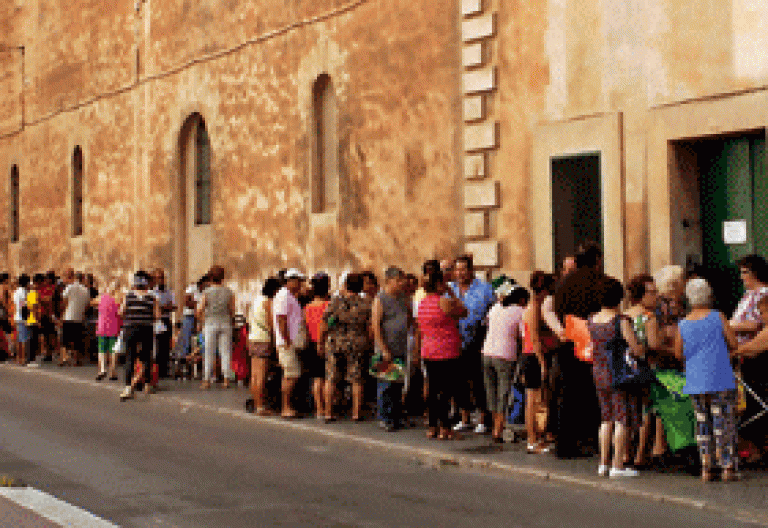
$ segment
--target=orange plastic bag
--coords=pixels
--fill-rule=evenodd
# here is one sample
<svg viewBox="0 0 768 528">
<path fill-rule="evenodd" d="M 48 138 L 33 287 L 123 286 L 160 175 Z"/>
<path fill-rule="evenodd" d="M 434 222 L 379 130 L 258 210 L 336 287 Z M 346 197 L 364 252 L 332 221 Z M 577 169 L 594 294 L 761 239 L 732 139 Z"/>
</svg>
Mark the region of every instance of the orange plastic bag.
<svg viewBox="0 0 768 528">
<path fill-rule="evenodd" d="M 566 339 L 572 341 L 575 347 L 575 355 L 579 360 L 590 363 L 593 361 L 593 345 L 587 323 L 587 321 L 572 315 L 567 315 L 566 320 L 565 331 Z"/>
</svg>

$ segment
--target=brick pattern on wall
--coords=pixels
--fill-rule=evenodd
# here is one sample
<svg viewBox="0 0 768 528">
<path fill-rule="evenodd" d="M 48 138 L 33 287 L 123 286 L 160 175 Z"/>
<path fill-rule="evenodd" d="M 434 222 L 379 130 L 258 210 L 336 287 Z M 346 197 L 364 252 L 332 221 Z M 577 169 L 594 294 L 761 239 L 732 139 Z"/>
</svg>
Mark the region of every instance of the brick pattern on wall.
<svg viewBox="0 0 768 528">
<path fill-rule="evenodd" d="M 489 230 L 489 214 L 492 209 L 499 207 L 499 186 L 490 170 L 488 155 L 499 147 L 499 127 L 495 119 L 489 119 L 485 108 L 492 104 L 497 93 L 497 77 L 495 65 L 488 63 L 486 50 L 492 45 L 496 35 L 496 13 L 491 10 L 491 0 L 461 0 L 462 26 L 462 61 L 464 69 L 462 76 L 463 110 L 464 118 L 463 135 L 464 175 L 464 227 L 465 251 L 473 255 L 477 267 L 489 271 L 500 266 L 499 242 L 491 237 Z"/>
</svg>

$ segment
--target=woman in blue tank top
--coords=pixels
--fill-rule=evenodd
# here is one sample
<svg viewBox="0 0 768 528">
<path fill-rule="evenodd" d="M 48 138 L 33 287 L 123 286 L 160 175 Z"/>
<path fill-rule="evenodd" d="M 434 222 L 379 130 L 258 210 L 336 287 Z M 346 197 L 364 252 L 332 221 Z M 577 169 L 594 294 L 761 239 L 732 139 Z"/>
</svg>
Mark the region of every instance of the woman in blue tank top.
<svg viewBox="0 0 768 528">
<path fill-rule="evenodd" d="M 690 314 L 678 323 L 678 331 L 675 337 L 675 355 L 685 362 L 686 382 L 683 393 L 691 395 L 697 422 L 697 439 L 702 465 L 702 480 L 712 481 L 713 454 L 717 457 L 722 471 L 722 481 L 737 480 L 738 458 L 736 451 L 736 387 L 734 373 L 730 361 L 729 351 L 737 347 L 736 337 L 725 317 L 719 312 L 709 308 L 712 300 L 712 289 L 704 279 L 697 278 L 689 281 L 686 287 L 686 295 L 692 308 Z"/>
</svg>

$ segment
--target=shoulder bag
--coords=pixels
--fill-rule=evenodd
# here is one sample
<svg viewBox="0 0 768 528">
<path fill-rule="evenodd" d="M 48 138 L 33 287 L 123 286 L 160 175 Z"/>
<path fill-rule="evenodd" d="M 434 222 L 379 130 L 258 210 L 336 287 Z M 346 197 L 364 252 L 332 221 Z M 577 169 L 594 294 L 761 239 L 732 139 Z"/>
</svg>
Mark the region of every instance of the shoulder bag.
<svg viewBox="0 0 768 528">
<path fill-rule="evenodd" d="M 615 318 L 615 326 L 616 336 L 610 345 L 610 352 L 608 356 L 610 370 L 612 381 L 611 385 L 614 389 L 625 390 L 630 390 L 639 388 L 649 385 L 654 378 L 654 374 L 647 361 L 642 358 L 637 358 L 632 355 L 627 342 L 623 337 L 621 331 L 621 316 Z"/>
</svg>

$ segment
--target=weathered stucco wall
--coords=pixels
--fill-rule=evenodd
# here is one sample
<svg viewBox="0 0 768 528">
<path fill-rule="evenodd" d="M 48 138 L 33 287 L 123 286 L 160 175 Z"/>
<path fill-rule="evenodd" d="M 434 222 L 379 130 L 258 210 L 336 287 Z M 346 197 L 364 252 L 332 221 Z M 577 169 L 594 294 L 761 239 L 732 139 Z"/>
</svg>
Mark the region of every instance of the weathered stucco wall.
<svg viewBox="0 0 768 528">
<path fill-rule="evenodd" d="M 23 29 L 21 35 L 26 52 L 26 75 L 25 96 L 28 123 L 32 123 L 54 112 L 83 103 L 94 97 L 128 86 L 132 82 L 135 69 L 134 46 L 134 15 L 133 2 L 111 2 L 107 8 L 103 2 L 88 0 L 71 1 L 51 0 L 38 0 L 22 3 Z"/>
<path fill-rule="evenodd" d="M 627 276 L 651 267 L 650 208 L 656 196 L 650 186 L 649 159 L 660 159 L 660 141 L 651 141 L 658 110 L 747 89 L 761 90 L 768 80 L 767 13 L 756 0 L 511 0 L 289 0 L 278 9 L 265 0 L 147 0 L 119 3 L 106 9 L 96 1 L 14 0 L 0 5 L 0 45 L 12 48 L 0 55 L 0 199 L 8 204 L 10 166 L 18 164 L 21 177 L 21 241 L 9 244 L 9 213 L 0 217 L 0 259 L 12 271 L 74 266 L 92 269 L 104 278 L 140 267 L 163 266 L 181 283 L 194 277 L 184 259 L 224 263 L 236 281 L 260 278 L 278 268 L 290 266 L 335 271 L 356 267 L 378 269 L 391 262 L 415 271 L 422 260 L 476 247 L 489 264 L 523 278 L 535 266 L 533 211 L 548 204 L 532 202 L 533 191 L 550 175 L 533 157 L 571 154 L 540 149 L 538 131 L 545 129 L 562 138 L 573 122 L 583 122 L 588 136 L 609 121 L 619 123 L 618 138 L 600 142 L 617 151 L 605 153 L 617 166 L 604 209 L 619 211 L 619 241 L 610 243 L 626 252 L 619 260 Z M 209 238 L 187 239 L 182 234 L 180 141 L 185 123 L 192 113 L 203 115 L 212 144 L 213 220 Z M 322 73 L 330 75 L 334 92 L 339 186 L 339 208 L 326 213 L 311 213 L 312 82 Z M 72 151 L 79 144 L 84 152 L 84 235 L 71 237 Z"/>
<path fill-rule="evenodd" d="M 187 269 L 176 262 L 184 238 L 179 236 L 180 138 L 185 120 L 196 111 L 203 116 L 212 145 L 213 213 L 211 261 L 224 264 L 234 279 L 257 279 L 286 266 L 331 270 L 367 267 L 379 270 L 391 262 L 415 270 L 424 258 L 449 255 L 461 247 L 460 200 L 455 181 L 460 177 L 455 124 L 459 101 L 457 17 L 452 1 L 371 0 L 365 3 L 289 1 L 285 9 L 274 9 L 269 2 L 145 2 L 97 15 L 97 3 L 40 2 L 23 6 L 23 19 L 31 22 L 25 45 L 33 49 L 27 62 L 28 100 L 27 126 L 23 133 L 0 141 L 0 161 L 6 173 L 15 154 L 21 163 L 21 241 L 8 246 L 7 264 L 12 271 L 60 268 L 71 263 L 106 278 L 139 267 L 161 266 L 182 276 Z M 336 98 L 340 201 L 337 213 L 321 216 L 310 213 L 311 85 L 320 73 L 330 74 Z M 84 235 L 71 237 L 71 155 L 77 144 L 84 152 Z M 14 95 L 1 83 L 4 106 Z M 206 249 L 189 246 L 188 253 Z"/>
<path fill-rule="evenodd" d="M 505 175 L 511 165 L 524 166 L 529 162 L 536 129 L 529 123 L 548 123 L 566 128 L 572 120 L 618 112 L 622 114 L 621 148 L 623 192 L 604 199 L 622 205 L 624 226 L 625 277 L 649 269 L 653 233 L 648 229 L 648 204 L 659 197 L 648 186 L 648 157 L 666 153 L 649 153 L 649 136 L 655 107 L 695 103 L 698 98 L 727 98 L 741 90 L 763 89 L 768 83 L 768 56 L 764 52 L 767 36 L 759 30 L 768 24 L 768 13 L 755 0 L 614 0 L 603 2 L 588 0 L 548 0 L 539 4 L 503 3 L 499 8 L 499 103 L 502 107 L 500 143 L 495 173 Z M 514 191 L 522 189 L 523 183 L 512 184 L 502 175 L 502 202 L 498 227 L 511 238 L 518 235 L 522 222 L 512 220 L 515 211 L 523 206 Z M 517 259 L 514 238 L 502 264 L 514 269 L 534 266 L 530 259 L 526 267 L 525 246 L 519 244 Z M 529 180 L 531 185 L 550 175 L 519 168 L 512 173 L 511 180 Z M 539 79 L 538 84 L 525 93 L 520 89 L 525 79 Z M 542 205 L 528 201 L 528 212 Z M 527 61 L 514 60 L 525 53 Z M 513 126 L 527 120 L 529 125 Z M 553 151 L 550 155 L 567 154 Z"/>
</svg>

